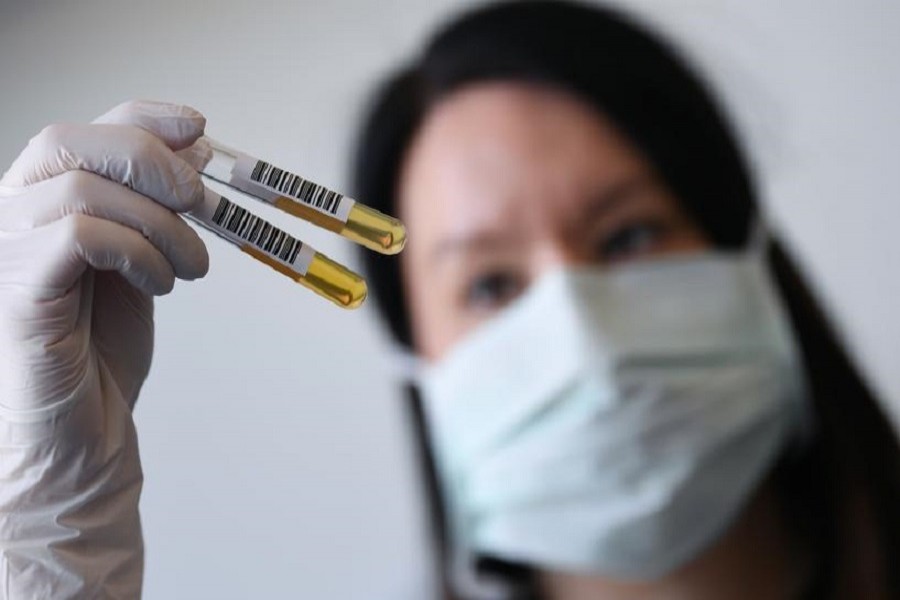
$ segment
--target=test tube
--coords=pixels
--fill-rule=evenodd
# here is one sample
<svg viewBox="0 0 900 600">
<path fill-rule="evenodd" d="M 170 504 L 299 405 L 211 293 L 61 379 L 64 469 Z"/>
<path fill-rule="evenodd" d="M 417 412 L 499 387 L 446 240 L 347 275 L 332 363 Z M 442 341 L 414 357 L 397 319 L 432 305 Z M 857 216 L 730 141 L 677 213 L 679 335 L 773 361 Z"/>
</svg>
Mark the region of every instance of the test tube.
<svg viewBox="0 0 900 600">
<path fill-rule="evenodd" d="M 257 158 L 231 148 L 206 136 L 201 141 L 208 144 L 212 151 L 210 159 L 200 172 L 208 177 L 273 205 L 277 208 L 351 240 L 365 247 L 383 254 L 396 254 L 402 250 L 406 241 L 406 231 L 404 225 L 397 219 L 380 212 L 352 199 Z"/>
<path fill-rule="evenodd" d="M 233 244 L 246 253 L 341 307 L 351 309 L 361 306 L 367 297 L 367 284 L 362 277 L 339 264 L 244 208 L 207 188 L 201 205 L 184 216 Z"/>
</svg>

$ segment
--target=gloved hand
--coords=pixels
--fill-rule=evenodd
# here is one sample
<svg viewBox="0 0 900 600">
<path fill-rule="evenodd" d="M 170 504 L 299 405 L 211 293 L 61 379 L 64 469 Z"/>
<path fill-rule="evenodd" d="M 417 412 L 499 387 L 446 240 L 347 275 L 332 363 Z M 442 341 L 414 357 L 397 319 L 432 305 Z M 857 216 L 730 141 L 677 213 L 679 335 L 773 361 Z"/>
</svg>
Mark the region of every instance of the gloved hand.
<svg viewBox="0 0 900 600">
<path fill-rule="evenodd" d="M 166 104 L 137 102 L 123 104 L 89 125 L 54 125 L 36 135 L 0 181 L 0 598 L 138 598 L 143 565 L 138 503 L 142 478 L 131 411 L 149 369 L 153 343 L 152 296 L 170 292 L 176 278 L 195 279 L 207 273 L 208 255 L 200 238 L 175 212 L 191 210 L 204 196 L 198 173 L 174 153 L 189 146 L 202 134 L 206 119 L 191 108 Z"/>
</svg>

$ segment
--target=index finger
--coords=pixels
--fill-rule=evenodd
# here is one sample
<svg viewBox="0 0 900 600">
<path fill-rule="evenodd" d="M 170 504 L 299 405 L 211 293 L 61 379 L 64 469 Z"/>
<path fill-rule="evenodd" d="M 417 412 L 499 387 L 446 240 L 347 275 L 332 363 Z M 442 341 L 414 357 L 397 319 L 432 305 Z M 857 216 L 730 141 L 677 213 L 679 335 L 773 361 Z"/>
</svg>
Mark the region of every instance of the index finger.
<svg viewBox="0 0 900 600">
<path fill-rule="evenodd" d="M 173 151 L 181 150 L 189 147 L 203 135 L 207 119 L 198 111 L 190 106 L 144 100 L 132 100 L 120 104 L 92 122 L 99 124 L 129 125 L 141 128 L 159 138 Z"/>
<path fill-rule="evenodd" d="M 203 186 L 199 175 L 187 162 L 180 158 L 159 138 L 145 130 L 132 125 L 98 124 L 51 125 L 33 138 L 0 181 L 0 186 L 23 187 L 58 176 L 70 171 L 80 170 L 90 172 L 130 188 L 175 211 L 182 212 L 191 209 L 203 200 Z"/>
</svg>

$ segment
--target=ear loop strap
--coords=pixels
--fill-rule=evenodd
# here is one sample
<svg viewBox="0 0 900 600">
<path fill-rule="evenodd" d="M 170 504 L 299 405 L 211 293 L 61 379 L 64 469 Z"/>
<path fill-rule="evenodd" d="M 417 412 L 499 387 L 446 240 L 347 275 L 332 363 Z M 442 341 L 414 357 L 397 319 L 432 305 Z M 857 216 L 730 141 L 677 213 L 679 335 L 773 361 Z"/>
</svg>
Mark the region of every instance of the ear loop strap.
<svg viewBox="0 0 900 600">
<path fill-rule="evenodd" d="M 815 427 L 810 394 L 803 357 L 792 325 L 792 321 L 781 291 L 778 285 L 768 259 L 769 247 L 773 240 L 771 233 L 770 218 L 765 209 L 759 208 L 749 229 L 745 252 L 759 267 L 762 275 L 771 292 L 790 334 L 791 351 L 797 362 L 796 367 L 801 371 L 799 385 L 800 389 L 796 391 L 797 401 L 795 406 L 796 432 L 789 451 L 797 453 L 802 452 L 809 444 L 815 435 Z"/>
<path fill-rule="evenodd" d="M 770 220 L 764 209 L 758 208 L 755 216 L 751 217 L 752 221 L 749 225 L 747 239 L 745 246 L 747 253 L 758 257 L 761 259 L 765 257 L 768 244 L 771 238 L 769 225 Z"/>
</svg>

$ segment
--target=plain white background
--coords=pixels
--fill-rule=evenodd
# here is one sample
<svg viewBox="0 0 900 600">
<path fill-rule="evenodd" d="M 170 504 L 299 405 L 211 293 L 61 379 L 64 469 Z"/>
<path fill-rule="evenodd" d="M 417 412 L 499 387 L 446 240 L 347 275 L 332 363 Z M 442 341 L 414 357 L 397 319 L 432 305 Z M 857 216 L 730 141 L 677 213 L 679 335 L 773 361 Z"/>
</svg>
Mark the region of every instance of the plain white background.
<svg viewBox="0 0 900 600">
<path fill-rule="evenodd" d="M 390 373 L 384 335 L 370 309 L 343 313 L 208 235 L 212 269 L 206 281 L 180 285 L 157 305 L 157 344 L 154 367 L 136 411 L 146 478 L 143 507 L 147 551 L 146 598 L 425 598 L 432 575 L 425 545 L 422 509 L 402 413 Z M 373 83 L 415 51 L 434 25 L 470 2 L 398 0 L 269 1 L 109 0 L 55 1 L 5 0 L 0 8 L 0 166 L 9 164 L 30 136 L 51 121 L 85 121 L 127 98 L 151 98 L 188 103 L 206 112 L 211 135 L 338 188 L 345 185 L 355 125 Z M 776 225 L 796 251 L 848 339 L 855 357 L 896 414 L 900 414 L 900 320 L 896 313 L 900 289 L 898 140 L 900 133 L 900 5 L 893 1 L 759 0 L 620 0 L 669 33 L 717 86 L 751 150 Z M 334 237 L 265 213 L 333 256 L 351 261 L 351 250 Z"/>
</svg>

